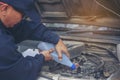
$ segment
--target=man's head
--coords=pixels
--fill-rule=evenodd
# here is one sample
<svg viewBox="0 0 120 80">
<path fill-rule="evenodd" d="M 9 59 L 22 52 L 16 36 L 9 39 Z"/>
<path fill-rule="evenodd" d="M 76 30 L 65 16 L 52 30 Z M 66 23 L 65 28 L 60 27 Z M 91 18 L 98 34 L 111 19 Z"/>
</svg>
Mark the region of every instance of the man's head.
<svg viewBox="0 0 120 80">
<path fill-rule="evenodd" d="M 39 23 L 40 21 L 40 16 L 37 11 L 35 5 L 34 6 L 35 1 L 38 1 L 36 0 L 0 0 L 1 3 L 0 4 L 1 5 L 0 8 L 0 17 L 1 21 L 6 25 L 4 26 L 10 27 L 11 25 L 11 27 L 15 25 L 16 24 L 21 21 L 23 15 L 27 17 L 29 17 L 30 20 L 36 23 Z M 6 22 L 7 20 L 7 24 L 5 24 Z M 13 20 L 15 21 L 12 21 Z"/>
<path fill-rule="evenodd" d="M 12 27 L 16 24 L 20 22 L 22 18 L 22 14 L 14 9 L 13 7 L 3 2 L 0 2 L 0 19 L 3 24 L 7 27 Z"/>
</svg>

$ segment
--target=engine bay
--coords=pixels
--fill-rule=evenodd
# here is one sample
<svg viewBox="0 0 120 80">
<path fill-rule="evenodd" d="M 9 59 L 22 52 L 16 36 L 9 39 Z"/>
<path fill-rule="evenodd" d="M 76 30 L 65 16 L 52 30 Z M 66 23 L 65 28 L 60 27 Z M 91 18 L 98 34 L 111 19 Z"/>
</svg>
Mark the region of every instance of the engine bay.
<svg viewBox="0 0 120 80">
<path fill-rule="evenodd" d="M 41 77 L 40 76 L 39 80 L 107 80 L 107 78 L 108 78 L 114 73 L 120 69 L 120 66 L 118 61 L 113 57 L 109 54 L 110 52 L 109 50 L 103 47 L 96 45 L 98 46 L 94 45 L 85 45 L 84 43 L 80 42 L 67 41 L 67 43 L 70 43 L 65 45 L 69 46 L 68 47 L 68 49 L 71 55 L 75 54 L 74 55 L 76 56 L 73 56 L 70 58 L 73 63 L 78 63 L 79 65 L 79 67 L 75 70 L 71 70 L 67 67 L 58 63 L 54 62 L 56 61 L 52 61 L 46 62 L 46 64 L 44 66 L 40 75 Z M 111 50 L 114 51 L 110 53 L 112 53 L 115 51 Z M 71 43 L 73 44 L 70 44 Z M 78 47 L 75 47 L 76 46 Z"/>
<path fill-rule="evenodd" d="M 106 27 L 90 26 L 92 25 L 86 26 L 88 25 L 67 24 L 46 24 L 47 27 L 55 32 L 60 35 L 68 49 L 69 52 L 71 56 L 70 59 L 73 63 L 75 63 L 79 64 L 78 68 L 76 70 L 72 70 L 65 66 L 55 62 L 56 61 L 51 61 L 45 62 L 45 63 L 39 75 L 39 76 L 38 80 L 120 80 L 120 76 L 119 78 L 120 72 L 120 56 L 119 49 L 120 51 L 119 40 L 120 40 L 119 35 L 119 29 L 114 29 Z M 25 41 L 27 42 L 23 42 L 20 48 L 21 53 L 23 51 L 24 51 L 29 48 L 34 50 L 38 47 L 35 47 L 38 45 L 39 41 Z M 54 26 L 56 27 L 53 27 Z"/>
</svg>

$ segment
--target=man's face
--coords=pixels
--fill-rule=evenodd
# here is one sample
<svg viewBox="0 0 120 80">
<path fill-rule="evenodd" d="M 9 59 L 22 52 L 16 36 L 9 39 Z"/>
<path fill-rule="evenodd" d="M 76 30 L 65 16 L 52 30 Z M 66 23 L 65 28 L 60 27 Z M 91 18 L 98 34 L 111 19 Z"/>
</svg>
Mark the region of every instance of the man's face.
<svg viewBox="0 0 120 80">
<path fill-rule="evenodd" d="M 22 14 L 14 9 L 14 8 L 6 4 L 4 4 L 0 6 L 0 18 L 2 22 L 7 28 L 11 28 L 14 27 L 15 24 L 19 23 L 22 19 Z"/>
</svg>

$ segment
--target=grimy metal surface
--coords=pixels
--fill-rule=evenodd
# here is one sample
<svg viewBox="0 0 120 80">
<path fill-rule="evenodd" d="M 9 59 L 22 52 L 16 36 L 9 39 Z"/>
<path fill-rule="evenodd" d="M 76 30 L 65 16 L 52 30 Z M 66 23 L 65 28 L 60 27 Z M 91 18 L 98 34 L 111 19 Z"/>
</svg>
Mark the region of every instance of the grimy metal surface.
<svg viewBox="0 0 120 80">
<path fill-rule="evenodd" d="M 105 26 L 119 28 L 120 22 L 119 24 L 120 20 L 120 16 L 117 16 L 120 14 L 120 0 L 38 0 L 36 4 L 38 10 L 41 15 L 42 19 L 42 22 L 46 22 L 53 23 L 57 22 L 64 23 L 75 23 L 92 25 Z M 97 1 L 101 4 L 99 4 L 95 1 Z M 116 15 L 117 13 L 118 15 Z M 110 10 L 107 10 L 108 9 Z"/>
</svg>

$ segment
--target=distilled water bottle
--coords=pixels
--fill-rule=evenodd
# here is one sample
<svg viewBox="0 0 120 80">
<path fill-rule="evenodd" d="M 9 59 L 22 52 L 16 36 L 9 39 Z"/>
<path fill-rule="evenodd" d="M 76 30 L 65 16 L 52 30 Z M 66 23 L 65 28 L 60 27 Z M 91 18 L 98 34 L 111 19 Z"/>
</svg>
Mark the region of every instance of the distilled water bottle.
<svg viewBox="0 0 120 80">
<path fill-rule="evenodd" d="M 58 55 L 56 51 L 55 51 L 51 53 L 51 55 L 54 61 L 55 60 L 57 62 L 67 66 L 71 68 L 71 70 L 77 69 L 76 68 L 75 64 L 73 64 L 67 56 L 63 53 L 62 56 L 62 60 L 60 60 L 58 59 Z M 55 48 L 55 45 L 54 45 L 50 43 L 45 42 L 41 42 L 38 44 L 38 48 L 41 50 L 50 50 L 51 48 Z"/>
</svg>

